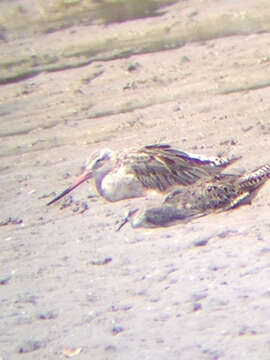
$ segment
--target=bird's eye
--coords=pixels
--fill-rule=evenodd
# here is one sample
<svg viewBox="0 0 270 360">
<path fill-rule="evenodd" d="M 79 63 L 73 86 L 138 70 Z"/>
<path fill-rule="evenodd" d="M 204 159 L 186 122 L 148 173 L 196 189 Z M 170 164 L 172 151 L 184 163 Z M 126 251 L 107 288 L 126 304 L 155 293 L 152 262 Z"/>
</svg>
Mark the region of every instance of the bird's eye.
<svg viewBox="0 0 270 360">
<path fill-rule="evenodd" d="M 102 160 L 102 158 L 98 158 L 95 162 L 95 167 L 97 167 L 101 166 L 103 158 Z"/>
</svg>

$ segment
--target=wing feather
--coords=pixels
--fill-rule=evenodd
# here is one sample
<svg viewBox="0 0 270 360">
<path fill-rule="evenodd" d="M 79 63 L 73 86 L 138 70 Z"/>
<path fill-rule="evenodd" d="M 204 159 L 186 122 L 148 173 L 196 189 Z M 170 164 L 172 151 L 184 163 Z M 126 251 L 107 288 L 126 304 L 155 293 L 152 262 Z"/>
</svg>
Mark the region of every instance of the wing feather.
<svg viewBox="0 0 270 360">
<path fill-rule="evenodd" d="M 134 173 L 141 183 L 147 188 L 157 189 L 161 191 L 165 191 L 172 186 L 177 184 L 182 185 L 189 185 L 195 183 L 198 179 L 219 173 L 222 169 L 222 165 L 219 169 L 218 164 L 214 164 L 214 160 L 207 160 L 207 158 L 199 159 L 199 157 L 194 157 L 180 150 L 173 148 L 169 145 L 161 144 L 156 145 L 149 145 L 144 147 L 135 153 L 130 153 L 127 160 L 126 164 L 129 168 L 130 172 Z"/>
</svg>

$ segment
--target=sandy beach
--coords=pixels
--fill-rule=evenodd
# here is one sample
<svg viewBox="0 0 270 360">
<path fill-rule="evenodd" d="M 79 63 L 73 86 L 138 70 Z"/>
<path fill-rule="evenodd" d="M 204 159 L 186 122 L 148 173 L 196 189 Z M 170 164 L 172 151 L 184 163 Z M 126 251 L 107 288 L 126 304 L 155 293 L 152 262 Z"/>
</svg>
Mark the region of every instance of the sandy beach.
<svg viewBox="0 0 270 360">
<path fill-rule="evenodd" d="M 270 41 L 269 32 L 270 7 L 267 1 L 174 1 L 142 10 L 126 8 L 122 19 L 117 18 L 118 10 L 101 1 L 93 1 L 94 9 L 83 8 L 87 1 L 58 1 L 59 7 L 51 8 L 43 2 L 17 1 L 1 3 L 0 120 L 0 194 L 1 204 L 0 229 L 1 233 L 0 304 L 0 360 L 45 359 L 153 360 L 218 360 L 270 360 L 270 218 L 270 182 L 265 184 L 251 204 L 227 212 L 196 219 L 186 224 L 152 230 L 134 229 L 128 224 L 116 233 L 117 226 L 131 206 L 143 204 L 145 199 L 127 200 L 111 203 L 100 197 L 91 181 L 80 186 L 69 197 L 48 207 L 46 203 L 72 183 L 78 175 L 85 160 L 92 152 L 105 148 L 116 150 L 156 143 L 168 143 L 183 150 L 208 156 L 237 156 L 242 157 L 229 168 L 233 172 L 251 171 L 270 161 L 270 90 Z"/>
</svg>

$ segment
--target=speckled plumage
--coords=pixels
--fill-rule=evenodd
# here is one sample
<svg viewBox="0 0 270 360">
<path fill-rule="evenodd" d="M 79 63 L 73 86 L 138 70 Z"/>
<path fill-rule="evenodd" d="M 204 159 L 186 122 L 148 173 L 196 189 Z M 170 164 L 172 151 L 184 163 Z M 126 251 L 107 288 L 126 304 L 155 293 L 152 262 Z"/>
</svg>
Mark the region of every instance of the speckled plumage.
<svg viewBox="0 0 270 360">
<path fill-rule="evenodd" d="M 108 201 L 116 201 L 124 199 L 137 197 L 145 195 L 147 190 L 156 190 L 160 192 L 165 192 L 175 185 L 180 185 L 184 186 L 191 185 L 200 179 L 219 174 L 224 168 L 232 163 L 237 158 L 228 159 L 217 157 L 207 157 L 199 155 L 187 153 L 167 145 L 158 144 L 156 145 L 149 145 L 137 150 L 129 149 L 125 151 L 115 152 L 106 149 L 96 154 L 91 155 L 84 165 L 83 172 L 74 184 L 68 188 L 54 199 L 47 204 L 50 205 L 71 191 L 83 182 L 92 177 L 95 179 L 97 191 Z"/>
<path fill-rule="evenodd" d="M 194 218 L 206 215 L 211 213 L 225 211 L 229 210 L 244 204 L 250 204 L 252 199 L 258 191 L 270 177 L 270 164 L 267 164 L 250 173 L 241 176 L 225 174 L 220 174 L 206 180 L 202 179 L 189 187 L 177 187 L 167 195 L 163 203 L 159 206 L 143 210 L 136 209 L 129 212 L 128 216 L 119 227 L 119 229 L 129 220 L 133 227 L 149 227 L 168 226 L 178 222 L 186 222 Z"/>
</svg>

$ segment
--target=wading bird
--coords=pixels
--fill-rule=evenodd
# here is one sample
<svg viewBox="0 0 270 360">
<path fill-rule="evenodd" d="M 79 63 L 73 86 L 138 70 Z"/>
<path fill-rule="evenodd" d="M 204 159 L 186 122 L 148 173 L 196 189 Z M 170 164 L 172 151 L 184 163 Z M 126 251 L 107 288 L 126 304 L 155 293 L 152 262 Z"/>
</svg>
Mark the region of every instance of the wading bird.
<svg viewBox="0 0 270 360">
<path fill-rule="evenodd" d="M 176 184 L 184 186 L 193 184 L 200 179 L 218 174 L 227 166 L 234 162 L 237 158 L 228 159 L 219 157 L 209 157 L 184 152 L 169 145 L 158 144 L 156 145 L 148 145 L 137 150 L 129 149 L 125 151 L 114 152 L 106 149 L 91 155 L 84 165 L 82 173 L 74 183 L 47 204 L 50 205 L 69 193 L 81 184 L 91 178 L 95 179 L 96 186 L 98 193 L 107 200 L 112 202 L 125 199 L 144 196 L 148 190 L 156 190 L 160 192 L 166 192 L 170 188 Z"/>
<path fill-rule="evenodd" d="M 182 222 L 187 222 L 191 220 L 195 217 L 200 217 L 212 213 L 226 211 L 245 204 L 249 204 L 258 191 L 270 177 L 270 164 L 267 164 L 250 173 L 241 176 L 237 175 L 221 174 L 215 176 L 211 179 L 198 181 L 197 183 L 189 187 L 177 187 L 167 195 L 162 205 L 146 209 L 138 209 L 130 210 L 127 216 L 120 225 L 118 231 L 129 221 L 133 227 L 158 227 L 167 226 Z"/>
</svg>

